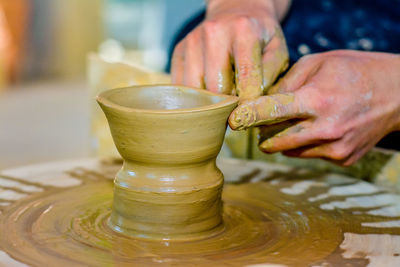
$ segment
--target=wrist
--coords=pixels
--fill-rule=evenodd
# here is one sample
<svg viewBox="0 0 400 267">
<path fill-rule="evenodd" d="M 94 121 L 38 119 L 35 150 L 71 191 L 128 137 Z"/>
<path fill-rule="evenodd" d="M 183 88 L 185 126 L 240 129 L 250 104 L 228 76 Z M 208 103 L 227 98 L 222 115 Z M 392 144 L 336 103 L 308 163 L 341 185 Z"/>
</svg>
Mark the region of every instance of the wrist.
<svg viewBox="0 0 400 267">
<path fill-rule="evenodd" d="M 249 13 L 254 14 L 262 14 L 265 16 L 274 16 L 277 20 L 279 15 L 276 9 L 274 4 L 274 0 L 214 0 L 207 0 L 207 17 L 213 17 L 221 13 L 226 13 L 249 14 Z"/>
</svg>

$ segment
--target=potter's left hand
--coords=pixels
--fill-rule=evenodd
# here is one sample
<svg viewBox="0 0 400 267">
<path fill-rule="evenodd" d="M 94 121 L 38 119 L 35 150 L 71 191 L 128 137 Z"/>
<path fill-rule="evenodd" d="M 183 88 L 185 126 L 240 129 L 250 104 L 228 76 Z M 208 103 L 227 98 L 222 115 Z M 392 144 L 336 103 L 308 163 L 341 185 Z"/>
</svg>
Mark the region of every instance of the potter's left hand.
<svg viewBox="0 0 400 267">
<path fill-rule="evenodd" d="M 171 72 L 173 83 L 197 87 L 224 94 L 238 94 L 241 99 L 248 99 L 255 98 L 263 94 L 273 83 L 280 73 L 286 69 L 288 61 L 288 53 L 285 40 L 278 19 L 283 17 L 289 5 L 289 0 L 208 0 L 206 19 L 177 45 L 173 53 Z"/>
<path fill-rule="evenodd" d="M 245 102 L 232 113 L 229 119 L 229 123 L 232 129 L 244 129 L 251 126 L 264 125 L 261 129 L 261 135 L 267 133 L 271 137 L 265 140 L 260 140 L 259 150 L 269 153 L 282 151 L 285 155 L 307 158 L 323 158 L 345 166 L 353 164 L 389 132 L 400 130 L 400 56 L 393 54 L 339 50 L 326 53 L 312 55 L 304 57 L 271 89 L 271 95 L 261 97 L 255 100 Z"/>
</svg>

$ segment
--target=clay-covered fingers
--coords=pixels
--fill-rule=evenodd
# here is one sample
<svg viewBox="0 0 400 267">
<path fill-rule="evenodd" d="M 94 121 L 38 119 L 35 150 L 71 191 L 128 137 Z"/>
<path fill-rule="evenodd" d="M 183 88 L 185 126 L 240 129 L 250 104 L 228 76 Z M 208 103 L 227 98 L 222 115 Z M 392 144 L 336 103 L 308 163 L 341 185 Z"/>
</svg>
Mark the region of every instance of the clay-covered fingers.
<svg viewBox="0 0 400 267">
<path fill-rule="evenodd" d="M 178 44 L 174 51 L 172 61 L 172 82 L 197 87 L 201 87 L 214 92 L 226 94 L 235 94 L 239 95 L 241 102 L 259 97 L 265 93 L 265 86 L 269 87 L 273 83 L 280 73 L 286 69 L 288 62 L 288 52 L 282 32 L 274 18 L 266 19 L 263 15 L 261 20 L 239 14 L 235 15 L 229 14 L 214 19 L 208 18 Z"/>
<path fill-rule="evenodd" d="M 230 40 L 224 27 L 222 22 L 211 21 L 207 21 L 203 23 L 202 31 L 204 43 L 203 46 L 203 50 L 205 81 L 205 86 L 207 90 L 218 93 L 227 94 L 232 94 L 234 89 L 234 85 L 233 81 L 234 77 L 230 57 Z"/>
<path fill-rule="evenodd" d="M 236 21 L 235 28 L 236 33 L 233 43 L 233 53 L 235 68 L 235 76 L 236 90 L 238 95 L 242 101 L 248 99 L 253 99 L 263 94 L 263 78 L 261 61 L 262 51 L 261 42 L 257 33 L 257 27 L 256 22 L 254 22 L 245 18 L 241 18 Z"/>
<path fill-rule="evenodd" d="M 194 87 L 201 88 L 205 88 L 204 81 L 204 71 L 203 48 L 203 44 L 201 41 L 201 31 L 195 30 L 187 37 L 185 41 L 186 43 L 185 47 L 184 62 L 184 67 L 183 84 Z"/>
<path fill-rule="evenodd" d="M 289 61 L 289 56 L 288 51 L 284 37 L 282 31 L 279 27 L 276 27 L 274 35 L 269 41 L 269 35 L 265 32 L 265 44 L 263 48 L 262 54 L 262 61 L 263 83 L 264 93 L 267 93 L 268 90 L 275 81 L 279 75 L 287 69 Z"/>
<path fill-rule="evenodd" d="M 176 84 L 183 84 L 189 86 L 200 88 L 204 88 L 204 64 L 202 48 L 201 31 L 199 30 L 194 30 L 183 40 L 177 45 L 174 51 L 172 59 L 171 70 L 172 78 L 172 82 Z"/>
<path fill-rule="evenodd" d="M 234 130 L 242 130 L 253 126 L 266 125 L 270 125 L 293 119 L 304 119 L 312 116 L 304 104 L 297 95 L 289 93 L 290 94 L 278 94 L 266 96 L 262 96 L 254 100 L 244 102 L 235 109 L 231 114 L 229 118 L 229 125 Z"/>
<path fill-rule="evenodd" d="M 185 42 L 184 40 L 179 43 L 176 46 L 173 53 L 171 63 L 171 77 L 172 83 L 177 84 L 183 84 L 184 72 L 184 65 L 185 57 L 184 59 L 185 51 Z"/>
</svg>

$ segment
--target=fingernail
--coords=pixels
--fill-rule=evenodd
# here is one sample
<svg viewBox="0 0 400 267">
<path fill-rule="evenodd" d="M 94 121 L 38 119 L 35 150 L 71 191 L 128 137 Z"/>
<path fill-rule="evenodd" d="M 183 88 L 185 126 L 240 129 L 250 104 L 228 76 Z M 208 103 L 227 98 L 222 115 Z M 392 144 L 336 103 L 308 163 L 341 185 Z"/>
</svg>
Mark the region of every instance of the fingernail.
<svg viewBox="0 0 400 267">
<path fill-rule="evenodd" d="M 265 152 L 270 152 L 270 150 L 273 146 L 273 142 L 272 139 L 268 139 L 264 141 L 259 145 L 260 150 L 264 151 Z"/>
</svg>

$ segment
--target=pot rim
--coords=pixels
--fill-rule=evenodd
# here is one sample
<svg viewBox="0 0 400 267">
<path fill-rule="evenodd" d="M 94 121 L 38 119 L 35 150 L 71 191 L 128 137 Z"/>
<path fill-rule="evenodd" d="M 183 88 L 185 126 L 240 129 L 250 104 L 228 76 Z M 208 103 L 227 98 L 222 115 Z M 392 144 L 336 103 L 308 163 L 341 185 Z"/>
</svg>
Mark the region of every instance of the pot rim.
<svg viewBox="0 0 400 267">
<path fill-rule="evenodd" d="M 102 92 L 96 96 L 96 101 L 100 104 L 105 106 L 111 108 L 128 112 L 133 112 L 155 114 L 175 114 L 188 113 L 201 112 L 215 110 L 225 108 L 229 106 L 238 104 L 239 98 L 236 96 L 219 94 L 202 89 L 186 86 L 170 84 L 157 84 L 153 85 L 137 85 L 133 86 L 110 89 Z M 172 109 L 143 109 L 127 107 L 116 103 L 108 99 L 108 95 L 109 96 L 119 90 L 151 88 L 154 87 L 171 87 L 181 89 L 185 91 L 188 90 L 194 90 L 202 94 L 220 97 L 224 99 L 218 103 L 196 107 L 192 108 Z"/>
</svg>

